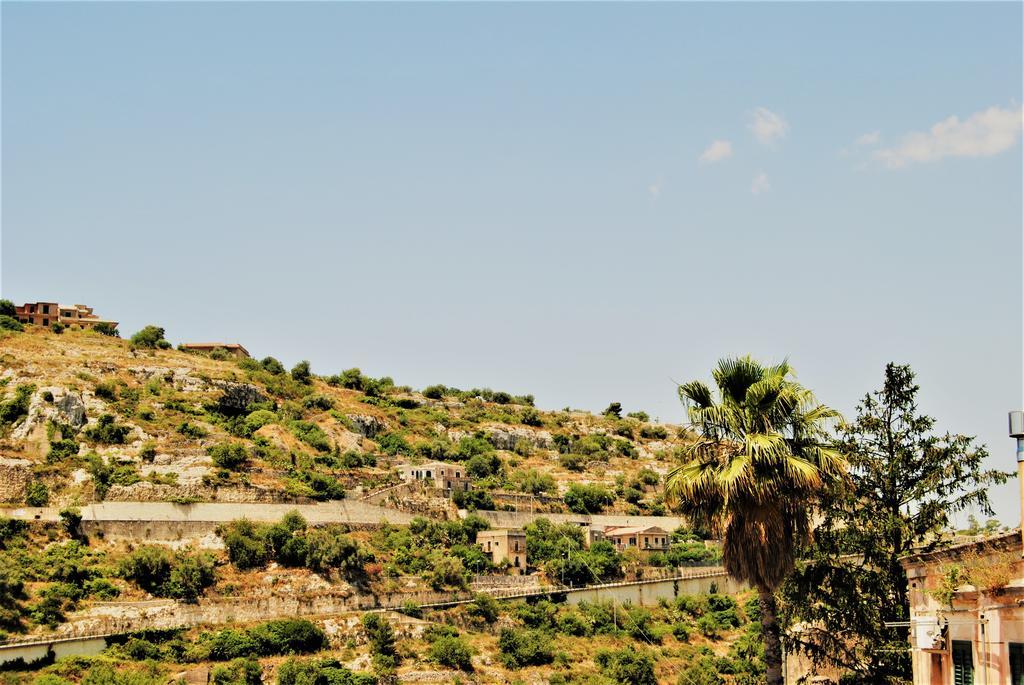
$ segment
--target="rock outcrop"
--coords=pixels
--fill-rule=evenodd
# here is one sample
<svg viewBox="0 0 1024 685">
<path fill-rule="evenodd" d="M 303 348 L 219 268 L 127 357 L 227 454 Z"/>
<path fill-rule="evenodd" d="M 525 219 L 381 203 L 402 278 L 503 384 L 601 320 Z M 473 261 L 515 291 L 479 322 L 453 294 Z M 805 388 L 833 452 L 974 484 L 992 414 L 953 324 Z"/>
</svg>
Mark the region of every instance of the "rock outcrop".
<svg viewBox="0 0 1024 685">
<path fill-rule="evenodd" d="M 6 458 L 0 458 L 0 501 L 7 502 L 22 503 L 25 497 L 27 485 L 32 475 L 32 462 L 24 459 Z"/>
</svg>

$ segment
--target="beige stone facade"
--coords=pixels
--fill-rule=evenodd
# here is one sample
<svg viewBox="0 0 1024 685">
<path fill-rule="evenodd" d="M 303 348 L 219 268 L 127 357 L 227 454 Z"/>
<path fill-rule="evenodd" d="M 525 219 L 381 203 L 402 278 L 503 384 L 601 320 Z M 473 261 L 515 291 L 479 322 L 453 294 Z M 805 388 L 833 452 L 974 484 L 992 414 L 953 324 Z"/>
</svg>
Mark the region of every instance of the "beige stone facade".
<svg viewBox="0 0 1024 685">
<path fill-rule="evenodd" d="M 957 685 L 969 683 L 980 685 L 1018 685 L 1024 682 L 1024 566 L 1020 530 L 930 553 L 910 556 L 902 561 L 908 576 L 911 614 L 910 629 L 914 685 Z"/>
<path fill-rule="evenodd" d="M 100 323 L 106 323 L 117 329 L 118 322 L 102 319 L 93 313 L 93 308 L 80 304 L 64 305 L 53 302 L 37 302 L 25 304 L 15 308 L 17 318 L 21 323 L 45 326 L 50 326 L 56 322 L 68 326 L 92 327 Z"/>
<path fill-rule="evenodd" d="M 607 540 L 611 541 L 618 551 L 623 551 L 629 548 L 636 548 L 642 551 L 665 551 L 669 549 L 670 543 L 670 537 L 668 532 L 657 526 L 631 527 L 609 528 L 605 530 L 605 536 Z"/>
<path fill-rule="evenodd" d="M 460 490 L 464 491 L 469 489 L 471 479 L 467 474 L 463 465 L 450 464 L 443 462 L 434 461 L 418 465 L 403 465 L 399 467 L 403 480 L 408 482 L 419 481 L 436 488 L 447 492 Z"/>
<path fill-rule="evenodd" d="M 483 530 L 477 534 L 476 543 L 487 554 L 491 557 L 492 563 L 501 564 L 507 561 L 516 574 L 524 574 L 527 566 L 526 537 L 524 530 L 515 529 Z"/>
</svg>

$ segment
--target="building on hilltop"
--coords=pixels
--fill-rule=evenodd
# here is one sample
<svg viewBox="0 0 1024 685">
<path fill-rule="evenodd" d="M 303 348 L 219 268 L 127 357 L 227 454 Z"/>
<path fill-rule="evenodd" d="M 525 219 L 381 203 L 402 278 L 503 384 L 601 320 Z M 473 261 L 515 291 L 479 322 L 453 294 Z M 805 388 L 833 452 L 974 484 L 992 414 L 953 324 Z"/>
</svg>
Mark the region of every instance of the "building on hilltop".
<svg viewBox="0 0 1024 685">
<path fill-rule="evenodd" d="M 409 482 L 418 481 L 446 492 L 459 491 L 465 491 L 469 489 L 471 480 L 462 465 L 454 465 L 437 461 L 416 465 L 403 465 L 399 467 L 404 481 Z"/>
<path fill-rule="evenodd" d="M 245 348 L 241 344 L 235 343 L 205 342 L 200 343 L 183 343 L 179 345 L 179 349 L 187 352 L 210 353 L 218 350 L 222 350 L 228 354 L 237 358 L 247 358 L 251 356 Z"/>
<path fill-rule="evenodd" d="M 491 559 L 492 563 L 497 564 L 508 562 L 516 574 L 520 575 L 525 574 L 527 564 L 526 547 L 526 533 L 521 529 L 496 529 L 477 532 L 476 543 Z"/>
<path fill-rule="evenodd" d="M 631 547 L 646 551 L 668 551 L 670 544 L 669 533 L 656 525 L 648 527 L 613 527 L 605 529 L 605 536 L 615 547 L 620 552 Z"/>
<path fill-rule="evenodd" d="M 55 302 L 37 302 L 25 304 L 15 308 L 17 318 L 21 323 L 45 326 L 49 326 L 55 323 L 60 323 L 66 326 L 92 327 L 101 323 L 109 324 L 112 328 L 117 328 L 119 322 L 100 318 L 93 313 L 93 308 L 81 304 L 67 305 L 62 305 Z"/>
<path fill-rule="evenodd" d="M 979 685 L 1024 684 L 1024 565 L 1021 531 L 1016 531 L 931 552 L 912 555 L 900 560 L 908 576 L 910 607 L 910 637 L 914 685 L 975 683 Z"/>
</svg>

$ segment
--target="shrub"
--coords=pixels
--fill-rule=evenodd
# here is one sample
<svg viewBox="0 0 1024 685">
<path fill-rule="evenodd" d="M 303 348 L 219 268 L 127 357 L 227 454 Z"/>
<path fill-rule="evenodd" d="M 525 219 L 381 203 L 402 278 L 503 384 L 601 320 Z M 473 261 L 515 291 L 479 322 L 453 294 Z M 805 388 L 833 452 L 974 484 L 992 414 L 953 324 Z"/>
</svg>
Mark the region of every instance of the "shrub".
<svg viewBox="0 0 1024 685">
<path fill-rule="evenodd" d="M 56 463 L 62 461 L 67 458 L 77 455 L 79 450 L 79 444 L 74 440 L 69 438 L 50 442 L 50 447 L 46 459 L 50 463 Z"/>
<path fill-rule="evenodd" d="M 564 454 L 560 454 L 558 459 L 561 466 L 567 470 L 581 472 L 584 470 L 586 460 L 585 457 L 575 454 L 568 453 Z"/>
<path fill-rule="evenodd" d="M 516 669 L 528 666 L 538 666 L 551 663 L 554 659 L 549 637 L 540 631 L 525 629 L 503 628 L 500 633 L 498 644 L 500 652 L 499 657 L 502 663 L 508 668 Z"/>
<path fill-rule="evenodd" d="M 370 675 L 351 672 L 337 661 L 332 659 L 320 661 L 304 661 L 291 659 L 281 664 L 278 670 L 278 685 L 377 685 L 377 679 Z"/>
<path fill-rule="evenodd" d="M 642 411 L 637 411 L 633 412 L 629 412 L 626 416 L 630 418 L 636 419 L 642 422 L 648 422 L 650 418 L 646 412 Z"/>
<path fill-rule="evenodd" d="M 308 545 L 307 560 L 307 565 L 310 569 L 320 573 L 328 573 L 333 570 L 337 571 L 344 577 L 352 578 L 361 575 L 363 571 L 362 567 L 368 556 L 363 552 L 355 540 L 333 528 L 318 528 L 307 533 L 306 540 Z"/>
<path fill-rule="evenodd" d="M 617 402 L 613 402 L 602 412 L 604 416 L 615 418 L 621 418 L 622 414 L 622 408 L 621 403 Z"/>
<path fill-rule="evenodd" d="M 153 325 L 148 325 L 131 336 L 130 340 L 133 346 L 139 348 L 154 349 L 158 348 L 162 349 L 166 349 L 170 347 L 170 343 L 165 339 L 165 330 L 161 327 Z"/>
<path fill-rule="evenodd" d="M 231 522 L 217 531 L 223 540 L 228 553 L 229 560 L 239 569 L 245 570 L 263 567 L 269 561 L 271 550 L 260 528 L 254 523 L 246 519 L 242 519 Z"/>
<path fill-rule="evenodd" d="M 277 422 L 277 417 L 274 412 L 263 409 L 252 411 L 245 419 L 245 429 L 249 435 L 255 432 L 264 426 L 273 423 Z"/>
<path fill-rule="evenodd" d="M 444 385 L 431 385 L 423 389 L 421 394 L 428 399 L 441 400 L 445 396 L 447 389 Z"/>
<path fill-rule="evenodd" d="M 293 380 L 303 384 L 309 384 L 312 379 L 310 364 L 307 360 L 302 360 L 295 365 L 291 370 L 290 374 Z"/>
<path fill-rule="evenodd" d="M 377 435 L 374 439 L 377 443 L 380 449 L 385 453 L 391 455 L 406 454 L 410 454 L 412 450 L 409 445 L 401 434 L 394 432 L 388 432 Z"/>
<path fill-rule="evenodd" d="M 470 458 L 466 463 L 466 471 L 468 475 L 477 478 L 485 478 L 497 474 L 501 468 L 501 459 L 493 452 L 482 454 L 478 454 Z"/>
<path fill-rule="evenodd" d="M 452 494 L 452 501 L 459 509 L 478 510 L 495 510 L 495 504 L 493 499 L 489 493 L 482 490 L 474 489 L 465 491 L 457 490 Z"/>
<path fill-rule="evenodd" d="M 198 440 L 207 436 L 208 432 L 200 426 L 187 421 L 185 421 L 178 425 L 177 431 L 181 434 L 187 437 Z"/>
<path fill-rule="evenodd" d="M 266 356 L 260 363 L 261 367 L 267 372 L 273 375 L 282 375 L 286 372 L 284 366 L 275 358 L 271 356 Z"/>
<path fill-rule="evenodd" d="M 92 330 L 102 335 L 110 337 L 119 337 L 119 331 L 113 324 L 106 322 L 101 322 L 96 324 L 92 328 Z"/>
<path fill-rule="evenodd" d="M 427 651 L 427 658 L 439 665 L 468 672 L 473 670 L 472 659 L 472 651 L 466 642 L 461 637 L 450 637 L 446 636 L 438 639 L 431 644 Z"/>
<path fill-rule="evenodd" d="M 35 479 L 27 485 L 26 492 L 26 505 L 33 507 L 43 507 L 47 505 L 49 501 L 49 494 L 48 489 L 45 484 Z"/>
<path fill-rule="evenodd" d="M 328 396 L 317 394 L 313 394 L 304 398 L 302 403 L 305 408 L 310 409 L 314 409 L 329 410 L 333 408 L 334 404 L 333 400 Z"/>
<path fill-rule="evenodd" d="M 513 485 L 522 491 L 537 495 L 556 492 L 557 485 L 552 475 L 534 469 L 530 469 L 525 471 L 518 471 L 512 474 L 510 480 Z"/>
<path fill-rule="evenodd" d="M 397 666 L 397 655 L 394 632 L 389 622 L 380 613 L 368 613 L 363 615 L 361 622 L 363 630 L 369 643 L 371 653 L 376 656 L 382 655 L 394 658 Z"/>
<path fill-rule="evenodd" d="M 595 660 L 603 675 L 622 685 L 657 685 L 657 681 L 654 671 L 654 659 L 648 654 L 627 648 L 613 652 L 607 651 L 598 652 Z"/>
<path fill-rule="evenodd" d="M 483 621 L 487 623 L 493 623 L 497 621 L 500 611 L 498 603 L 496 599 L 490 595 L 482 593 L 478 593 L 474 597 L 473 601 L 467 606 L 467 614 L 472 617 Z"/>
<path fill-rule="evenodd" d="M 724 685 L 725 681 L 719 674 L 713 657 L 705 655 L 696 659 L 683 668 L 678 679 L 678 685 Z"/>
<path fill-rule="evenodd" d="M 16 307 L 12 301 L 8 299 L 0 299 L 0 315 L 4 316 L 15 317 L 17 314 Z"/>
<path fill-rule="evenodd" d="M 289 428 L 296 437 L 320 452 L 330 452 L 332 447 L 330 440 L 324 431 L 316 424 L 308 421 L 298 420 L 294 420 L 289 423 Z"/>
<path fill-rule="evenodd" d="M 118 397 L 117 386 L 112 380 L 107 380 L 99 383 L 95 386 L 94 392 L 95 396 L 111 402 L 116 401 Z"/>
<path fill-rule="evenodd" d="M 145 545 L 138 548 L 121 561 L 119 570 L 123 577 L 136 583 L 144 590 L 156 596 L 192 601 L 198 598 L 206 588 L 212 586 L 216 580 L 213 557 L 206 553 L 194 553 L 183 550 L 172 552 L 165 548 L 152 545 Z"/>
<path fill-rule="evenodd" d="M 542 426 L 543 422 L 540 413 L 535 409 L 531 407 L 528 407 L 521 412 L 520 417 L 520 422 L 526 425 L 537 427 Z"/>
<path fill-rule="evenodd" d="M 210 682 L 214 685 L 263 685 L 262 668 L 259 661 L 250 657 L 235 659 L 230 664 L 217 666 L 212 669 L 210 675 Z"/>
<path fill-rule="evenodd" d="M 612 492 L 599 485 L 572 483 L 568 488 L 563 500 L 572 512 L 582 514 L 589 514 L 600 513 L 607 506 L 613 503 L 615 498 Z"/>
<path fill-rule="evenodd" d="M 88 439 L 94 442 L 104 444 L 126 444 L 128 435 L 133 431 L 129 426 L 117 424 L 114 416 L 110 414 L 103 414 L 97 419 L 97 424 L 84 430 L 83 433 Z"/>
<path fill-rule="evenodd" d="M 0 424 L 13 424 L 19 419 L 27 414 L 32 394 L 35 390 L 35 386 L 30 384 L 23 384 L 16 387 L 14 395 L 11 399 L 0 402 Z"/>
<path fill-rule="evenodd" d="M 640 437 L 647 439 L 654 439 L 663 440 L 667 438 L 668 436 L 667 430 L 662 426 L 652 425 L 646 425 L 641 427 L 640 432 Z"/>
<path fill-rule="evenodd" d="M 18 332 L 22 332 L 24 329 L 23 325 L 14 317 L 4 314 L 0 314 L 0 330 L 6 330 Z"/>
<path fill-rule="evenodd" d="M 687 624 L 683 622 L 677 622 L 672 627 L 672 634 L 679 642 L 688 642 L 690 635 L 690 630 Z"/>
<path fill-rule="evenodd" d="M 696 625 L 701 634 L 710 639 L 716 639 L 719 635 L 722 628 L 715 616 L 712 614 L 705 614 L 697 619 Z"/>
<path fill-rule="evenodd" d="M 245 445 L 238 443 L 225 443 L 209 447 L 207 452 L 216 467 L 231 470 L 235 470 L 247 463 L 249 459 L 249 454 Z"/>
</svg>

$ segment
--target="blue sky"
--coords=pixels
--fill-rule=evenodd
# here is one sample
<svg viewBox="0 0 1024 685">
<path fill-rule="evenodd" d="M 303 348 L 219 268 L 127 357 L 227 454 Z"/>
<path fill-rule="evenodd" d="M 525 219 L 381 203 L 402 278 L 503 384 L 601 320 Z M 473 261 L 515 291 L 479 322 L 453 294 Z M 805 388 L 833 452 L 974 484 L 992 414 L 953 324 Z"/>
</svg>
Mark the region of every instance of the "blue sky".
<svg viewBox="0 0 1024 685">
<path fill-rule="evenodd" d="M 919 373 L 922 407 L 949 429 L 978 435 L 1005 470 L 1014 465 L 1005 412 L 1022 405 L 1021 3 L 653 4 L 2 3 L 2 288 L 5 298 L 89 302 L 129 333 L 150 322 L 166 326 L 171 340 L 239 340 L 258 356 L 310 360 L 321 374 L 353 366 L 418 387 L 437 382 L 535 393 L 539 406 L 601 409 L 613 400 L 671 421 L 682 419 L 673 382 L 704 376 L 720 356 L 749 352 L 768 361 L 787 356 L 822 400 L 850 414 L 858 398 L 879 384 L 886 361 L 910 362 Z M 993 493 L 1006 523 L 1017 518 L 1015 485 Z"/>
</svg>

